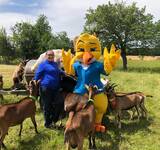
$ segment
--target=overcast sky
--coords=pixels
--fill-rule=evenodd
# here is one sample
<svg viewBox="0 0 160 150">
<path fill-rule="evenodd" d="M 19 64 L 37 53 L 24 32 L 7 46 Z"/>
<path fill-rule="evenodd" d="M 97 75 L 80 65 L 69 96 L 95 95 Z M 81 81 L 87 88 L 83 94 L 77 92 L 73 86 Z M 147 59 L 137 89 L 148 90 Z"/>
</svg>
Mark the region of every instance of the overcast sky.
<svg viewBox="0 0 160 150">
<path fill-rule="evenodd" d="M 27 21 L 31 23 L 35 23 L 35 21 L 38 17 L 41 14 L 45 14 L 43 15 L 47 16 L 49 22 L 52 27 L 53 31 L 53 33 L 61 32 L 62 31 L 66 31 L 68 36 L 72 38 L 77 35 L 78 35 L 82 32 L 84 23 L 85 23 L 85 14 L 87 9 L 92 8 L 96 8 L 98 4 L 99 5 L 108 3 L 108 0 L 0 0 L 0 27 L 4 27 L 7 31 L 7 33 L 11 34 L 10 28 L 15 25 L 16 22 Z M 156 21 L 160 19 L 160 0 L 125 0 L 126 4 L 130 4 L 133 2 L 137 2 L 137 6 L 141 8 L 145 6 L 146 6 L 146 13 L 150 13 L 154 16 L 154 20 Z M 109 0 L 113 3 L 119 0 Z"/>
</svg>

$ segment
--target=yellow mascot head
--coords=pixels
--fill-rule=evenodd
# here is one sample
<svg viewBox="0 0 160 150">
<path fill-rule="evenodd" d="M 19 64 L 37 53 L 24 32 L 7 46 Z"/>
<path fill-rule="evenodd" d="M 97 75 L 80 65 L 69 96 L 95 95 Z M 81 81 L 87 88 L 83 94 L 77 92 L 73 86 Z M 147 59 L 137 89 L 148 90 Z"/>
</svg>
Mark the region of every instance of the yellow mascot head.
<svg viewBox="0 0 160 150">
<path fill-rule="evenodd" d="M 85 33 L 83 34 L 82 34 L 77 38 L 75 46 L 75 52 L 76 50 L 75 54 L 78 59 L 82 59 L 82 61 L 84 64 L 89 65 L 92 61 L 96 59 L 97 61 L 100 58 L 101 54 L 101 48 L 99 39 L 95 36 L 93 35 L 87 34 L 89 33 Z"/>
</svg>

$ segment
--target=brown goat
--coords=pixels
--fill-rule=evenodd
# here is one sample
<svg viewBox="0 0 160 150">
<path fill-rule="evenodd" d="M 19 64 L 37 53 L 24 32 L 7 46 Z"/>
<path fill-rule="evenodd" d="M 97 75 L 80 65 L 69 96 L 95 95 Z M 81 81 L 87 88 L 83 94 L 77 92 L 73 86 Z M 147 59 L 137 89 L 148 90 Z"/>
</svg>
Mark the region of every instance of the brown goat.
<svg viewBox="0 0 160 150">
<path fill-rule="evenodd" d="M 70 150 L 71 146 L 72 148 L 76 148 L 76 146 L 78 150 L 82 150 L 83 148 L 83 142 L 85 137 L 89 135 L 89 149 L 94 148 L 96 147 L 95 142 L 95 137 L 94 133 L 95 129 L 94 130 L 95 118 L 95 111 L 94 106 L 92 102 L 88 102 L 88 98 L 84 96 L 82 96 L 75 94 L 68 94 L 65 100 L 65 108 L 68 112 L 70 110 L 74 111 L 74 114 L 72 118 L 70 126 L 66 128 L 64 135 L 65 135 L 65 142 L 67 145 L 67 149 Z"/>
<path fill-rule="evenodd" d="M 116 116 L 118 123 L 118 128 L 121 128 L 121 114 L 122 110 L 128 110 L 135 107 L 138 115 L 138 119 L 139 121 L 140 111 L 139 113 L 139 108 L 141 109 L 142 115 L 145 115 L 143 116 L 147 117 L 147 110 L 144 104 L 145 97 L 144 93 L 140 92 L 122 93 L 116 93 L 114 90 L 114 86 L 113 88 L 111 87 L 107 92 L 108 99 L 112 107 L 115 111 L 116 112 Z M 147 97 L 152 97 L 153 96 L 147 95 Z"/>
<path fill-rule="evenodd" d="M 24 68 L 28 60 L 24 61 L 22 61 L 16 68 L 12 76 L 13 84 L 12 88 L 16 88 L 20 86 L 18 85 L 22 82 L 24 73 Z"/>
<path fill-rule="evenodd" d="M 65 143 L 69 144 L 68 145 L 68 150 L 71 148 L 69 147 L 76 148 L 77 146 L 78 150 L 82 150 L 83 148 L 83 143 L 84 137 L 88 136 L 89 134 L 89 147 L 91 148 L 95 147 L 94 127 L 95 119 L 95 115 L 94 117 L 95 112 L 93 104 L 91 105 L 88 104 L 88 106 L 86 106 L 86 108 L 78 112 L 76 112 L 72 120 L 71 126 L 65 130 Z M 93 144 L 92 145 L 91 140 L 93 140 Z"/>
<path fill-rule="evenodd" d="M 3 77 L 0 73 L 0 90 L 4 89 L 3 88 Z M 0 99 L 3 100 L 3 96 L 4 95 L 0 94 Z"/>
<path fill-rule="evenodd" d="M 5 137 L 5 136 L 8 132 L 9 127 L 17 125 L 21 124 L 20 125 L 19 137 L 21 134 L 23 122 L 26 118 L 31 118 L 33 124 L 35 128 L 35 132 L 38 133 L 37 128 L 37 126 L 35 118 L 36 109 L 35 100 L 34 102 L 37 92 L 36 94 L 36 90 L 34 90 L 35 86 L 30 86 L 30 97 L 23 98 L 23 99 L 16 103 L 1 105 L 0 106 L 0 141 L 0 146 L 2 146 L 4 147 L 3 141 Z M 31 83 L 30 83 L 31 85 L 33 84 Z M 32 91 L 31 89 L 32 87 Z"/>
<path fill-rule="evenodd" d="M 38 133 L 37 128 L 36 122 L 35 119 L 35 115 L 36 109 L 35 102 L 30 97 L 26 97 L 17 103 L 2 105 L 0 107 L 0 129 L 1 133 L 0 138 L 0 143 L 1 147 L 3 145 L 3 141 L 5 137 L 8 132 L 9 127 L 14 126 L 20 124 L 20 127 L 19 136 L 21 136 L 22 126 L 23 122 L 25 119 L 30 117 L 35 128 L 36 133 Z"/>
</svg>

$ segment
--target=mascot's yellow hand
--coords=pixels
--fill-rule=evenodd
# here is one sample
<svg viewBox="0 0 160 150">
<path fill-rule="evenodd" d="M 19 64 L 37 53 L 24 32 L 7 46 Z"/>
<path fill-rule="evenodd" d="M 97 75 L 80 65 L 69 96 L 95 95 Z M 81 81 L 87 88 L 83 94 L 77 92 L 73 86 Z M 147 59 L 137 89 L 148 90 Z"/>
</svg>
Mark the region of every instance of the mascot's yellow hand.
<svg viewBox="0 0 160 150">
<path fill-rule="evenodd" d="M 69 50 L 66 52 L 65 53 L 64 49 L 62 49 L 62 60 L 64 69 L 67 74 L 69 73 L 70 67 L 71 62 L 72 58 L 71 50 Z"/>
<path fill-rule="evenodd" d="M 110 52 L 109 57 L 110 62 L 113 68 L 115 67 L 117 61 L 119 60 L 121 51 L 120 50 L 116 50 L 115 46 L 112 44 Z"/>
<path fill-rule="evenodd" d="M 70 49 L 66 52 L 65 53 L 64 49 L 62 49 L 62 56 L 63 66 L 66 73 L 70 75 L 75 75 L 75 70 L 74 72 L 73 66 L 72 66 L 75 61 L 76 57 L 74 56 L 72 59 L 72 54 Z"/>
<path fill-rule="evenodd" d="M 105 73 L 110 73 L 112 70 L 112 66 L 109 59 L 109 54 L 107 48 L 104 49 L 104 55 L 103 53 L 104 59 L 104 70 L 107 72 Z"/>
<path fill-rule="evenodd" d="M 120 56 L 120 50 L 116 50 L 115 46 L 113 45 L 112 44 L 111 49 L 109 54 L 107 48 L 104 49 L 104 68 L 107 73 L 110 73 L 113 69 L 115 66 L 117 61 L 119 60 Z"/>
</svg>

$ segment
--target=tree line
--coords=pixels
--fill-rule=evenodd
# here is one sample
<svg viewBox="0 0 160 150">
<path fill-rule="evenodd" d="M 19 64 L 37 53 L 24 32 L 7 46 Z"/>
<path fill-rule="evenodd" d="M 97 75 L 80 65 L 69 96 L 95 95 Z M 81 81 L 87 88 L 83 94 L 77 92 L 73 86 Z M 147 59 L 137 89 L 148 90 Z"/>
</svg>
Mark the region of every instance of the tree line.
<svg viewBox="0 0 160 150">
<path fill-rule="evenodd" d="M 116 47 L 121 49 L 121 54 L 123 62 L 123 68 L 127 70 L 127 61 L 126 54 L 137 55 L 160 55 L 160 20 L 154 22 L 154 17 L 152 14 L 146 13 L 146 7 L 138 8 L 135 3 L 128 5 L 123 1 L 112 4 L 110 1 L 106 4 L 100 5 L 95 9 L 91 8 L 87 10 L 85 17 L 84 32 L 95 33 L 99 38 L 101 42 L 102 48 L 106 46 L 109 47 L 113 42 L 116 46 Z M 66 32 L 61 32 L 57 34 L 53 34 L 51 26 L 50 26 L 46 16 L 40 15 L 34 25 L 27 22 L 16 23 L 12 28 L 12 37 L 7 36 L 4 27 L 0 31 L 0 55 L 7 61 L 11 56 L 12 58 L 21 57 L 27 59 L 37 57 L 41 53 L 49 49 L 63 48 L 67 49 L 73 47 L 72 42 L 68 37 Z"/>
<path fill-rule="evenodd" d="M 66 32 L 65 31 L 57 33 L 58 34 L 54 34 L 53 35 L 51 26 L 50 26 L 46 16 L 42 15 L 40 15 L 37 20 L 35 24 L 32 24 L 28 22 L 23 22 L 17 23 L 11 28 L 12 34 L 12 36 L 7 36 L 5 29 L 3 28 L 0 29 L 0 52 L 1 60 L 5 63 L 9 63 L 11 60 L 20 58 L 23 59 L 33 59 L 38 57 L 39 55 L 47 50 L 52 49 L 59 49 L 61 48 L 68 49 L 72 46 L 72 42 L 68 37 Z"/>
</svg>

